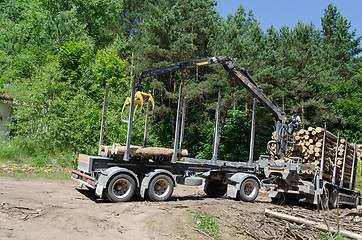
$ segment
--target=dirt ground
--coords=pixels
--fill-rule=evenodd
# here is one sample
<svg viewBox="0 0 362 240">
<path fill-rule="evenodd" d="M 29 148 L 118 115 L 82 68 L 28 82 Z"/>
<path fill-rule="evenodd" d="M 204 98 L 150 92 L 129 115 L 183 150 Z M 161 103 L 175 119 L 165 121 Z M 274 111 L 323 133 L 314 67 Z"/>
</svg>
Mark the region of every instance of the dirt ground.
<svg viewBox="0 0 362 240">
<path fill-rule="evenodd" d="M 249 203 L 223 198 L 209 198 L 196 187 L 188 187 L 180 185 L 176 188 L 170 201 L 164 202 L 151 202 L 140 199 L 125 203 L 111 203 L 107 201 L 97 199 L 90 191 L 78 189 L 78 184 L 70 180 L 66 181 L 43 179 L 19 179 L 0 176 L 0 239 L 102 239 L 205 239 L 212 238 L 196 230 L 195 221 L 192 217 L 193 212 L 205 212 L 216 217 L 220 226 L 220 235 L 213 238 L 219 239 L 304 239 L 321 238 L 318 230 L 308 226 L 295 224 L 265 216 L 264 211 L 267 208 L 307 217 L 311 220 L 318 221 L 323 221 L 322 214 L 309 206 L 280 206 L 272 204 L 266 194 L 262 192 L 254 203 Z M 344 224 L 347 229 L 362 233 L 362 221 L 358 216 L 344 217 Z M 327 220 L 332 226 L 335 221 L 335 210 L 327 212 Z M 350 209 L 340 209 L 340 215 L 350 212 Z"/>
</svg>

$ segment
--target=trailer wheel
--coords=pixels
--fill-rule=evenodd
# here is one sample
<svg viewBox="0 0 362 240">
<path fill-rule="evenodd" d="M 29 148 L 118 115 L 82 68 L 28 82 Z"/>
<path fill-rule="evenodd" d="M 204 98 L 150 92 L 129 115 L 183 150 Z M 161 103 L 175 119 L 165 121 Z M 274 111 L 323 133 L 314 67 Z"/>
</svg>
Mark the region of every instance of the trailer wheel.
<svg viewBox="0 0 362 240">
<path fill-rule="evenodd" d="M 130 175 L 126 174 L 118 174 L 110 181 L 107 187 L 105 196 L 112 202 L 126 202 L 131 200 L 135 193 L 136 189 L 136 183 L 134 179 Z"/>
<path fill-rule="evenodd" d="M 159 174 L 152 179 L 149 185 L 147 193 L 148 198 L 152 201 L 164 201 L 168 200 L 171 196 L 173 192 L 174 187 L 174 183 L 173 181 L 168 175 L 164 174 Z"/>
<path fill-rule="evenodd" d="M 329 189 L 329 205 L 330 209 L 334 209 L 337 208 L 338 200 L 338 190 L 335 188 L 333 187 Z"/>
<path fill-rule="evenodd" d="M 220 197 L 224 196 L 227 191 L 227 185 L 222 183 L 222 181 L 220 180 L 211 180 L 209 177 L 206 181 L 206 186 L 204 192 L 210 197 Z"/>
<path fill-rule="evenodd" d="M 324 188 L 323 191 L 323 192 L 320 196 L 320 202 L 321 208 L 322 206 L 325 211 L 328 207 L 329 203 L 329 194 L 330 196 L 328 188 Z"/>
<path fill-rule="evenodd" d="M 359 206 L 360 202 L 359 196 L 356 194 L 354 197 L 354 208 L 357 208 Z"/>
<path fill-rule="evenodd" d="M 257 181 L 253 178 L 247 178 L 242 182 L 239 194 L 240 199 L 247 202 L 251 202 L 255 200 L 258 195 L 259 191 L 259 185 Z"/>
</svg>

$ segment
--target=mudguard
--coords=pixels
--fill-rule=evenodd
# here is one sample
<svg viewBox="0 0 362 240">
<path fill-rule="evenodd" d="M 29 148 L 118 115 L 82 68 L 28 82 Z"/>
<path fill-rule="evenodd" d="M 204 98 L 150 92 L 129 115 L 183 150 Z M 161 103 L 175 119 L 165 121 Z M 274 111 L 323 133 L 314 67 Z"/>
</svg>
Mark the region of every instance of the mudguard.
<svg viewBox="0 0 362 240">
<path fill-rule="evenodd" d="M 147 190 L 150 182 L 153 177 L 157 175 L 162 173 L 168 175 L 173 181 L 175 188 L 177 183 L 176 180 L 176 178 L 174 176 L 170 171 L 163 169 L 155 169 L 149 172 L 150 173 L 145 174 L 141 182 L 140 191 L 139 193 L 142 198 L 144 198 L 146 190 Z"/>
<path fill-rule="evenodd" d="M 241 185 L 245 179 L 249 178 L 253 178 L 254 179 L 258 182 L 260 188 L 261 184 L 260 181 L 255 175 L 247 173 L 237 173 L 233 175 L 228 179 L 227 191 L 226 196 L 232 198 L 237 198 L 237 194 L 241 187 Z"/>
<path fill-rule="evenodd" d="M 95 192 L 97 196 L 102 197 L 103 190 L 107 187 L 107 184 L 110 179 L 114 176 L 119 173 L 126 173 L 130 175 L 134 178 L 137 185 L 137 188 L 139 188 L 140 184 L 137 174 L 136 174 L 132 171 L 128 169 L 119 167 L 112 167 L 105 170 L 102 170 L 101 173 L 100 177 L 98 179 L 97 183 L 96 192 Z"/>
</svg>

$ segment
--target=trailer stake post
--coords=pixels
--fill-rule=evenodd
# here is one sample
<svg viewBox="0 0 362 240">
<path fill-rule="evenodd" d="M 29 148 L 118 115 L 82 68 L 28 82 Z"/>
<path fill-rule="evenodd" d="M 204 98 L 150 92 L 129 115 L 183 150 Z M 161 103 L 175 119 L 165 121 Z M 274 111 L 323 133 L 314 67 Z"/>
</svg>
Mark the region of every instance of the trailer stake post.
<svg viewBox="0 0 362 240">
<path fill-rule="evenodd" d="M 319 179 L 322 180 L 323 178 L 324 167 L 325 161 L 325 153 L 326 137 L 326 123 L 325 121 L 324 128 L 323 141 L 322 148 L 321 161 L 320 168 L 320 172 Z"/>
<path fill-rule="evenodd" d="M 180 130 L 180 124 L 181 106 L 182 96 L 183 84 L 180 84 L 179 94 L 178 101 L 177 109 L 176 126 L 174 140 L 174 151 L 172 157 L 171 162 L 174 163 L 177 161 L 178 143 Z"/>
<path fill-rule="evenodd" d="M 346 137 L 345 147 L 344 154 L 343 162 L 342 171 L 340 182 L 340 188 L 344 187 L 343 186 L 344 177 L 345 167 L 346 159 L 347 155 L 348 143 L 348 137 Z"/>
<path fill-rule="evenodd" d="M 187 99 L 188 98 L 184 97 L 182 107 L 182 112 L 181 127 L 180 140 L 179 147 L 182 151 L 183 147 L 184 133 L 185 126 L 186 110 Z"/>
<path fill-rule="evenodd" d="M 101 153 L 101 146 L 103 143 L 104 132 L 106 116 L 107 106 L 108 99 L 108 95 L 109 83 L 106 83 L 105 90 L 104 100 L 103 104 L 102 119 L 100 134 L 99 147 L 98 155 L 102 154 Z"/>
<path fill-rule="evenodd" d="M 214 137 L 213 142 L 213 147 L 212 158 L 211 160 L 213 164 L 216 164 L 217 160 L 217 156 L 219 143 L 219 132 L 220 118 L 220 114 L 221 96 L 221 92 L 219 92 L 218 95 L 218 100 L 216 108 L 215 117 Z"/>
<path fill-rule="evenodd" d="M 132 87 L 130 104 L 130 108 L 129 117 L 127 134 L 126 147 L 125 154 L 124 152 L 123 159 L 125 161 L 129 161 L 130 146 L 131 142 L 131 137 L 133 121 L 134 106 L 135 94 L 136 80 L 136 76 L 134 76 L 132 82 Z"/>
<path fill-rule="evenodd" d="M 338 150 L 340 137 L 340 131 L 338 131 L 337 139 L 336 148 L 335 156 L 334 167 L 333 171 L 332 184 L 336 184 L 335 183 L 336 176 L 337 166 Z"/>
<path fill-rule="evenodd" d="M 147 145 L 147 140 L 148 130 L 149 118 L 149 114 L 148 114 L 150 106 L 150 102 L 147 102 L 147 108 L 145 120 L 144 138 L 143 141 L 143 147 L 146 147 Z M 150 89 L 148 93 L 151 94 L 151 93 Z"/>
<path fill-rule="evenodd" d="M 252 122 L 251 131 L 250 148 L 249 158 L 248 165 L 250 166 L 252 164 L 253 160 L 254 150 L 255 132 L 256 110 L 256 106 L 257 102 L 256 98 L 254 98 L 253 105 L 253 109 Z"/>
<path fill-rule="evenodd" d="M 356 142 L 354 145 L 354 152 L 353 157 L 352 168 L 350 180 L 349 189 L 352 190 L 353 190 L 354 184 L 354 177 L 355 171 L 356 165 L 355 167 L 356 161 L 356 156 L 358 148 Z"/>
</svg>

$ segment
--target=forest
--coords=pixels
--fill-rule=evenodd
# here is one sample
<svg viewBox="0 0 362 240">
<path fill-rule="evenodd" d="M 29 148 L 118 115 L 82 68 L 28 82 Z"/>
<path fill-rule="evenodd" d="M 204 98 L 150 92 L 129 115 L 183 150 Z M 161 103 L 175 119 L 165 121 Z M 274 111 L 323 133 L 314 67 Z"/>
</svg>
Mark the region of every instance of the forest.
<svg viewBox="0 0 362 240">
<path fill-rule="evenodd" d="M 242 5 L 226 18 L 222 17 L 215 8 L 217 0 L 72 0 L 2 0 L 0 6 L 0 99 L 11 99 L 16 102 L 9 125 L 9 138 L 1 143 L 0 158 L 22 162 L 29 161 L 36 165 L 50 165 L 71 166 L 76 163 L 78 153 L 97 154 L 105 83 L 110 85 L 104 144 L 125 143 L 127 124 L 121 122 L 120 113 L 126 97 L 130 96 L 130 82 L 133 76 L 143 71 L 175 64 L 179 62 L 215 56 L 228 55 L 238 58 L 240 65 L 246 69 L 270 98 L 290 116 L 293 110 L 298 110 L 303 126 L 322 126 L 327 121 L 327 129 L 336 134 L 338 130 L 352 142 L 362 143 L 362 59 L 361 36 L 356 36 L 356 30 L 351 28 L 351 22 L 332 4 L 326 5 L 324 13 L 321 17 L 322 28 L 318 29 L 314 23 L 296 22 L 293 28 L 285 26 L 278 29 L 272 25 L 264 32 L 252 11 L 247 12 Z M 214 119 L 218 91 L 222 93 L 219 159 L 240 161 L 248 158 L 253 97 L 227 74 L 221 66 L 214 65 L 181 71 L 143 80 L 144 92 L 151 91 L 156 103 L 155 112 L 150 118 L 148 146 L 171 147 L 173 142 L 179 84 L 184 83 L 184 93 L 187 98 L 187 113 L 184 146 L 192 157 L 211 159 Z M 266 152 L 266 143 L 270 140 L 274 125 L 273 115 L 259 103 L 257 107 L 255 158 Z M 141 144 L 144 130 L 144 115 L 137 111 L 131 144 Z"/>
</svg>

